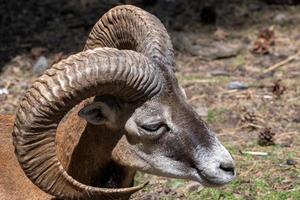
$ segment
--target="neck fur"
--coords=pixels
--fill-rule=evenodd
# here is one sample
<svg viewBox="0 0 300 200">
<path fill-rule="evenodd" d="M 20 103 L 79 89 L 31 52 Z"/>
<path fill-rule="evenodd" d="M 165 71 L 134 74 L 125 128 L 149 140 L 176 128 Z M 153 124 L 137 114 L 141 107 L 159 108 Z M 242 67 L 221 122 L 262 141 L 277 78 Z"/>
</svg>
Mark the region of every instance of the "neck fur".
<svg viewBox="0 0 300 200">
<path fill-rule="evenodd" d="M 57 136 L 57 154 L 62 164 L 71 176 L 78 181 L 87 185 L 106 188 L 119 188 L 132 186 L 135 173 L 135 170 L 122 166 L 113 161 L 111 154 L 113 149 L 122 136 L 120 131 L 108 129 L 106 126 L 96 126 L 85 123 L 87 122 L 76 115 L 80 109 L 88 103 L 88 101 L 83 102 L 75 108 L 73 110 L 59 126 Z"/>
</svg>

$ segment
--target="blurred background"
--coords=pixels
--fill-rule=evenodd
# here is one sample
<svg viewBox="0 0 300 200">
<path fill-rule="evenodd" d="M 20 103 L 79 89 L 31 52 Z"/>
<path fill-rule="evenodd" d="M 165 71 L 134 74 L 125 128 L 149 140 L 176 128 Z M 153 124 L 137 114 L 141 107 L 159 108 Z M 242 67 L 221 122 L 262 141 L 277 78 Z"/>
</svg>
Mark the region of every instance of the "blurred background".
<svg viewBox="0 0 300 200">
<path fill-rule="evenodd" d="M 131 4 L 141 7 L 157 16 L 167 28 L 175 48 L 178 79 L 186 90 L 189 102 L 202 117 L 206 120 L 235 158 L 237 166 L 238 176 L 234 182 L 223 188 L 213 189 L 203 188 L 197 183 L 159 177 L 138 173 L 136 182 L 150 181 L 150 186 L 133 196 L 135 200 L 211 199 L 216 200 L 226 199 L 235 200 L 239 199 L 254 200 L 258 199 L 281 200 L 300 200 L 300 29 L 300 0 L 200 0 L 196 1 L 188 0 L 47 0 L 40 1 L 32 0 L 23 1 L 11 0 L 0 2 L 0 114 L 13 114 L 22 95 L 39 75 L 53 64 L 73 53 L 81 51 L 89 32 L 98 19 L 112 7 L 122 4 Z"/>
</svg>

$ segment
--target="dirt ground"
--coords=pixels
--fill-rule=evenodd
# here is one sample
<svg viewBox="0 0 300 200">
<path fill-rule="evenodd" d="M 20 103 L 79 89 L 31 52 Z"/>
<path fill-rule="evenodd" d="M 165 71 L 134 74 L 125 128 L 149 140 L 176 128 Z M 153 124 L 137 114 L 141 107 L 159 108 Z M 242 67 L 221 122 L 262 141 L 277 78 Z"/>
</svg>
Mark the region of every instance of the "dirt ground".
<svg viewBox="0 0 300 200">
<path fill-rule="evenodd" d="M 136 182 L 151 181 L 148 187 L 133 196 L 134 200 L 178 199 L 244 199 L 249 200 L 264 199 L 293 200 L 300 199 L 300 52 L 300 6 L 286 5 L 269 5 L 261 1 L 241 1 L 233 0 L 220 3 L 214 0 L 196 4 L 191 1 L 178 1 L 166 0 L 143 4 L 144 8 L 158 16 L 166 26 L 171 36 L 176 51 L 177 77 L 187 92 L 188 100 L 218 135 L 223 144 L 229 149 L 236 161 L 238 175 L 234 182 L 222 188 L 208 189 L 191 182 L 165 178 L 139 173 Z M 110 8 L 123 2 L 117 0 L 101 3 L 96 0 L 87 0 L 65 1 L 63 5 L 59 0 L 30 1 L 12 1 L 0 7 L 0 14 L 6 12 L 5 17 L 1 16 L 0 41 L 0 103 L 0 113 L 14 113 L 22 95 L 41 72 L 34 67 L 41 66 L 47 67 L 70 54 L 81 50 L 90 29 L 100 16 Z"/>
</svg>

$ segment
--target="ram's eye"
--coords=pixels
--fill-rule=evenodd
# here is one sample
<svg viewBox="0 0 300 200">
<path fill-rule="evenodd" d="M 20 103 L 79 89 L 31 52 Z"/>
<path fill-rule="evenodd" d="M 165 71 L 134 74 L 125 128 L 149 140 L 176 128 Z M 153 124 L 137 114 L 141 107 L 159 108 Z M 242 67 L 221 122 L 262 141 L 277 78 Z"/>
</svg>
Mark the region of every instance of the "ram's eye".
<svg viewBox="0 0 300 200">
<path fill-rule="evenodd" d="M 140 130 L 139 134 L 146 139 L 152 139 L 150 140 L 156 139 L 163 135 L 165 133 L 169 131 L 170 130 L 167 124 L 166 124 L 162 122 L 149 122 L 146 124 L 147 123 L 140 125 L 139 130 Z"/>
<path fill-rule="evenodd" d="M 159 130 L 161 127 L 166 126 L 162 123 L 157 123 L 153 124 L 145 124 L 140 127 L 147 131 L 152 132 Z"/>
</svg>

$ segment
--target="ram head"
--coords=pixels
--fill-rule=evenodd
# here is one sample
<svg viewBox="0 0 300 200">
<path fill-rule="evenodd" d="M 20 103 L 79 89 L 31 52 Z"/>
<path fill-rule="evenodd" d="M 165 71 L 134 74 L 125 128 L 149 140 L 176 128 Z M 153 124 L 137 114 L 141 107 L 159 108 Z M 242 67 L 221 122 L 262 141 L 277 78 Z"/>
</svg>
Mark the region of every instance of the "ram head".
<svg viewBox="0 0 300 200">
<path fill-rule="evenodd" d="M 134 6 L 119 6 L 112 9 L 107 13 L 96 23 L 89 36 L 84 50 L 54 65 L 39 78 L 26 93 L 17 112 L 13 133 L 15 152 L 22 168 L 31 181 L 44 191 L 61 199 L 122 199 L 126 198 L 143 187 L 143 185 L 131 187 L 133 176 L 123 188 L 102 188 L 101 180 L 95 181 L 99 184 L 88 182 L 84 183 L 72 175 L 72 170 L 67 171 L 58 158 L 56 147 L 56 132 L 58 125 L 68 111 L 81 102 L 86 102 L 79 111 L 77 115 L 87 121 L 84 131 L 103 139 L 101 143 L 108 151 L 95 151 L 91 153 L 102 159 L 104 154 L 107 160 L 113 161 L 116 165 L 161 176 L 186 179 L 197 181 L 206 186 L 221 186 L 231 181 L 235 176 L 233 159 L 229 153 L 218 140 L 213 132 L 187 102 L 184 91 L 180 86 L 175 76 L 174 54 L 169 36 L 161 22 L 154 16 Z M 77 166 L 81 170 L 79 161 L 72 164 L 73 168 Z M 86 158 L 81 157 L 83 164 Z"/>
</svg>

